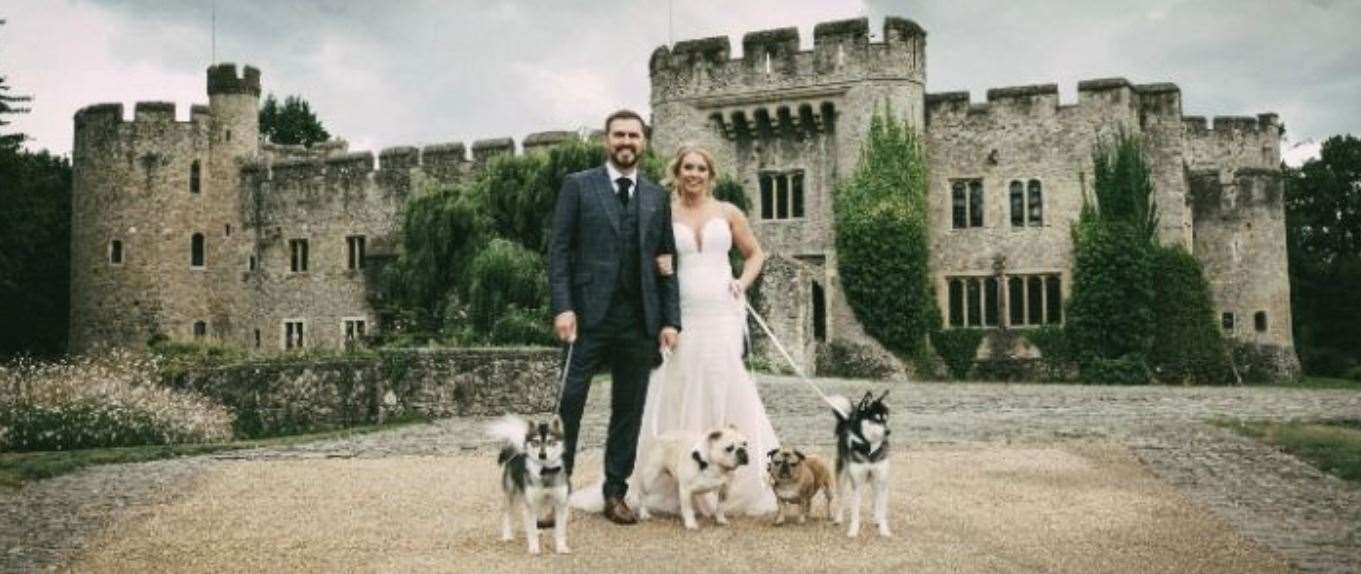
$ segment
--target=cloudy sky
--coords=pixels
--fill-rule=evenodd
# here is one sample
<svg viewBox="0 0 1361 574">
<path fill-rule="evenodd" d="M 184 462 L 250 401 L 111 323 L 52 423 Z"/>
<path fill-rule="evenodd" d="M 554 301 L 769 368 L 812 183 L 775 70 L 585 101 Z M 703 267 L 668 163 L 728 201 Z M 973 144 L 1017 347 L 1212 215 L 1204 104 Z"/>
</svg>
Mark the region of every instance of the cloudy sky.
<svg viewBox="0 0 1361 574">
<path fill-rule="evenodd" d="M 1181 85 L 1187 115 L 1250 115 L 1273 110 L 1286 122 L 1289 159 L 1307 158 L 1328 135 L 1361 132 L 1361 0 L 1189 0 L 1016 2 L 1012 0 L 635 0 L 406 0 L 362 1 L 217 0 L 215 61 L 249 63 L 261 69 L 266 92 L 305 97 L 332 133 L 350 141 L 353 150 L 510 136 L 518 140 L 537 130 L 593 128 L 608 111 L 623 106 L 648 111 L 647 58 L 655 47 L 672 41 L 718 35 L 731 35 L 737 57 L 743 32 L 797 25 L 807 48 L 816 22 L 867 16 L 877 34 L 885 14 L 912 18 L 928 31 L 928 91 L 970 90 L 979 102 L 989 87 L 1058 82 L 1062 101 L 1073 102 L 1078 80 L 1121 75 L 1137 83 L 1171 81 Z M 30 148 L 70 153 L 73 112 L 93 102 L 124 102 L 163 100 L 177 102 L 181 119 L 187 119 L 189 104 L 206 102 L 204 69 L 214 61 L 212 0 L 3 0 L 0 4 L 0 70 L 16 93 L 33 95 L 32 114 L 16 117 L 11 127 L 31 135 Z"/>
</svg>

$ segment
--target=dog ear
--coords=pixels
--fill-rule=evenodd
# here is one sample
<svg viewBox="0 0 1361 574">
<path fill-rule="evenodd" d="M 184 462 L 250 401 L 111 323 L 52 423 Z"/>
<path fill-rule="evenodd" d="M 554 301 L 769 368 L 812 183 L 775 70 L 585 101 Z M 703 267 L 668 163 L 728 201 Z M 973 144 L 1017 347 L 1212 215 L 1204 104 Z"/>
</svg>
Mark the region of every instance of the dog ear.
<svg viewBox="0 0 1361 574">
<path fill-rule="evenodd" d="M 713 442 L 718 440 L 722 438 L 723 434 L 722 430 L 715 430 L 710 433 L 707 438 L 708 442 Z"/>
<path fill-rule="evenodd" d="M 551 419 L 550 425 L 550 429 L 553 434 L 559 435 L 563 434 L 563 422 L 560 416 L 556 415 Z"/>
<path fill-rule="evenodd" d="M 772 457 L 777 453 L 778 453 L 780 449 L 776 448 L 777 449 L 771 449 L 767 454 L 767 458 L 771 458 Z"/>
<path fill-rule="evenodd" d="M 880 395 L 876 401 L 882 403 L 886 397 L 889 393 L 891 389 L 889 390 L 885 390 L 883 394 Z"/>
<path fill-rule="evenodd" d="M 806 455 L 800 451 L 796 449 L 794 452 L 795 456 L 797 457 L 800 462 L 806 460 Z"/>
</svg>

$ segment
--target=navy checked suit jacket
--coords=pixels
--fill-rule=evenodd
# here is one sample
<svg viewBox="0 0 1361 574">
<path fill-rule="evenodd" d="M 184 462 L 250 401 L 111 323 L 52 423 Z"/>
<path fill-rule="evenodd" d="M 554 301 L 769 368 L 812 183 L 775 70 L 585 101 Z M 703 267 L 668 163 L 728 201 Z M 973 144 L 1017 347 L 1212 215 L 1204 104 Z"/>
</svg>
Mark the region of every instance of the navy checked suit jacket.
<svg viewBox="0 0 1361 574">
<path fill-rule="evenodd" d="M 569 310 L 576 312 L 579 330 L 591 328 L 603 321 L 618 283 L 621 242 L 620 229 L 623 206 L 619 203 L 613 183 L 603 166 L 571 174 L 565 178 L 557 199 L 549 248 L 549 280 L 553 316 Z M 655 337 L 665 325 L 681 329 L 677 275 L 663 276 L 658 274 L 655 259 L 657 255 L 672 254 L 673 270 L 678 268 L 669 197 L 663 189 L 640 175 L 629 208 L 637 206 L 639 218 L 639 259 L 640 283 L 646 332 Z"/>
</svg>

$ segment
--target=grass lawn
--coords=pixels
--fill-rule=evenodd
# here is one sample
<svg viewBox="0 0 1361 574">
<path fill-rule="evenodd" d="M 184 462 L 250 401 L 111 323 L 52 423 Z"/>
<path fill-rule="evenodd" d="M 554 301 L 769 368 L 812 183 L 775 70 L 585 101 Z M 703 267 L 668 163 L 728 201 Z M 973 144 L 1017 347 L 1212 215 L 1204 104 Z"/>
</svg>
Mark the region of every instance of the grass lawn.
<svg viewBox="0 0 1361 574">
<path fill-rule="evenodd" d="M 333 431 L 221 443 L 166 445 L 89 449 L 69 451 L 48 451 L 0 453 L 0 487 L 17 488 L 25 481 L 55 477 L 94 465 L 145 462 L 175 457 L 200 455 L 224 451 L 279 446 L 347 437 L 422 422 L 415 420 L 355 427 Z"/>
<path fill-rule="evenodd" d="M 1221 420 L 1214 423 L 1278 448 L 1338 477 L 1357 484 L 1361 484 L 1361 420 L 1294 422 L 1242 422 Z"/>
</svg>

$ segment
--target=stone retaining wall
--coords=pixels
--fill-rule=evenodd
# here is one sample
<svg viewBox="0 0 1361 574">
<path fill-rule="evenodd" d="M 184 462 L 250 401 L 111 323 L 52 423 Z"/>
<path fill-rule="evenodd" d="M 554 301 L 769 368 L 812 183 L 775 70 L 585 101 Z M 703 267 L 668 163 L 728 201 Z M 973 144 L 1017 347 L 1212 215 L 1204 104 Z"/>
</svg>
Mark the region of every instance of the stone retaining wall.
<svg viewBox="0 0 1361 574">
<path fill-rule="evenodd" d="M 436 418 L 454 416 L 546 412 L 553 409 L 562 357 L 558 350 L 547 348 L 492 348 L 484 349 L 416 349 L 384 350 L 369 358 L 319 360 L 310 362 L 282 360 L 184 372 L 169 377 L 166 382 L 171 387 L 199 392 L 232 408 L 237 414 L 236 432 L 245 436 L 265 436 L 377 423 L 394 418 Z"/>
</svg>

